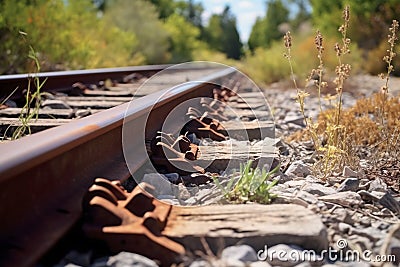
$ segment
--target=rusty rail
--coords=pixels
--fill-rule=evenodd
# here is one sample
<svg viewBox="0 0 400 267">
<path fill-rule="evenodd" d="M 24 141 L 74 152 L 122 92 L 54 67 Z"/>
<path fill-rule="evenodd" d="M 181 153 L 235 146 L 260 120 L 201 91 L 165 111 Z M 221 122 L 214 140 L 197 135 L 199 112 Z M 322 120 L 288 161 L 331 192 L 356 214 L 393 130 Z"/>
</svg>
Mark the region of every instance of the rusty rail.
<svg viewBox="0 0 400 267">
<path fill-rule="evenodd" d="M 86 84 L 95 83 L 103 79 L 119 79 L 124 76 L 134 73 L 138 73 L 147 76 L 154 74 L 168 67 L 170 65 L 150 65 L 146 66 L 138 66 L 100 69 L 64 71 L 54 72 L 45 72 L 34 74 L 42 83 L 46 78 L 46 82 L 44 85 L 43 90 L 48 91 L 62 91 L 69 90 L 74 82 L 81 82 Z M 17 98 L 22 96 L 21 91 L 28 87 L 28 79 L 34 75 L 32 74 L 18 74 L 14 75 L 0 75 L 0 99 L 7 96 L 17 88 L 21 90 L 17 90 L 13 95 L 12 98 Z"/>
<path fill-rule="evenodd" d="M 143 140 L 139 138 L 133 139 L 130 148 L 138 147 L 136 159 L 129 166 L 130 172 L 125 161 L 122 143 L 122 128 L 124 120 L 129 122 L 129 127 L 142 127 L 146 124 L 145 138 L 155 136 L 167 115 L 175 106 L 184 101 L 194 97 L 212 96 L 214 85 L 210 83 L 196 83 L 167 89 L 135 100 L 135 105 L 124 104 L 65 125 L 54 128 L 11 142 L 0 145 L 0 215 L 1 219 L 0 236 L 1 252 L 0 265 L 9 266 L 23 266 L 32 265 L 62 237 L 77 221 L 81 216 L 83 196 L 97 177 L 122 181 L 128 178 L 131 172 L 137 170 L 145 163 L 143 153 Z M 201 80 L 220 83 L 220 80 L 234 73 L 234 69 L 227 68 Z"/>
</svg>

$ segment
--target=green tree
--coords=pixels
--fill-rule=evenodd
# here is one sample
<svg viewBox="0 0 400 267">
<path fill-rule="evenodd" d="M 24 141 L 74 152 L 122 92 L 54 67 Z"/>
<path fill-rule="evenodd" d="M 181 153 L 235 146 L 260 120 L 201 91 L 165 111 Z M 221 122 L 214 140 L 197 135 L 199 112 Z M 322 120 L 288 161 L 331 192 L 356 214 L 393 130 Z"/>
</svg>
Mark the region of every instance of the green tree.
<svg viewBox="0 0 400 267">
<path fill-rule="evenodd" d="M 265 18 L 263 18 L 257 17 L 257 18 L 252 28 L 248 41 L 248 45 L 250 52 L 254 52 L 257 47 L 262 47 L 266 46 L 265 36 L 264 36 L 266 29 L 265 24 L 266 26 Z"/>
<path fill-rule="evenodd" d="M 139 41 L 136 47 L 132 47 L 132 53 L 141 53 L 145 56 L 147 63 L 152 64 L 168 62 L 168 34 L 165 30 L 163 23 L 158 18 L 158 13 L 155 6 L 144 0 L 137 0 L 133 1 L 127 0 L 114 0 L 107 5 L 104 14 L 104 19 L 111 25 L 115 25 L 122 30 L 133 33 Z"/>
<path fill-rule="evenodd" d="M 249 39 L 248 44 L 251 51 L 258 47 L 270 47 L 270 46 L 274 40 L 281 39 L 284 33 L 279 30 L 280 25 L 289 21 L 289 11 L 286 7 L 281 0 L 269 0 L 267 3 L 267 10 L 265 18 L 257 19 L 252 29 Z"/>
<path fill-rule="evenodd" d="M 108 67 L 143 63 L 143 58 L 139 52 L 133 52 L 138 42 L 135 35 L 108 24 L 97 17 L 97 11 L 91 0 L 71 0 L 67 2 L 63 0 L 44 1 L 22 1 L 2 0 L 0 4 L 0 30 L 1 34 L 0 51 L 0 58 L 3 62 L 0 66 L 0 73 L 11 73 L 30 72 L 30 67 L 26 56 L 28 53 L 29 45 L 33 46 L 40 61 L 42 71 L 66 69 L 76 69 L 102 67 Z M 18 32 L 24 32 L 23 36 Z M 114 51 L 111 56 L 110 51 Z"/>
<path fill-rule="evenodd" d="M 312 17 L 315 25 L 325 32 L 331 35 L 337 35 L 339 34 L 337 30 L 341 23 L 341 14 L 345 5 L 350 5 L 351 17 L 349 37 L 350 35 L 360 48 L 368 49 L 372 49 L 378 46 L 387 36 L 387 30 L 393 19 L 398 19 L 400 14 L 400 1 L 396 0 L 371 0 L 367 1 L 363 0 L 346 0 L 328 1 L 310 0 L 312 7 Z"/>
<path fill-rule="evenodd" d="M 185 18 L 177 14 L 173 14 L 167 18 L 165 22 L 165 26 L 167 31 L 170 35 L 170 44 L 171 62 L 175 63 L 180 62 L 189 61 L 193 59 L 193 53 L 203 45 L 198 39 L 200 32 L 199 28 L 195 27 L 191 23 L 187 22 Z"/>
<path fill-rule="evenodd" d="M 160 19 L 165 19 L 175 13 L 177 8 L 180 4 L 174 0 L 147 0 L 147 1 L 152 3 L 156 8 L 158 12 L 158 15 Z"/>
<path fill-rule="evenodd" d="M 240 59 L 243 53 L 242 48 L 242 44 L 236 26 L 236 20 L 235 16 L 231 12 L 229 6 L 226 6 L 224 10 L 221 14 L 214 14 L 212 15 L 206 28 L 205 29 L 205 39 L 212 49 L 222 52 L 226 54 L 228 58 L 236 59 Z"/>
<path fill-rule="evenodd" d="M 297 12 L 294 17 L 290 20 L 290 23 L 292 28 L 297 30 L 298 28 L 303 22 L 308 21 L 311 19 L 311 14 L 309 10 L 307 9 L 308 5 L 308 0 L 289 0 L 289 4 L 291 4 L 297 6 Z"/>
</svg>

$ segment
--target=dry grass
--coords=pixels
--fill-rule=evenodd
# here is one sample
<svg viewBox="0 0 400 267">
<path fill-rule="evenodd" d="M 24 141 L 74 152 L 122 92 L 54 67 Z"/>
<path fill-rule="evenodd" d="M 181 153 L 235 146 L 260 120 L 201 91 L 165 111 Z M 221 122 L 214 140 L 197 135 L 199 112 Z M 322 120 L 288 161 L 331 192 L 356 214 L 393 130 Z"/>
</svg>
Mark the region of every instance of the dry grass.
<svg viewBox="0 0 400 267">
<path fill-rule="evenodd" d="M 388 39 L 389 46 L 383 60 L 387 66 L 387 73 L 379 75 L 384 81 L 380 92 L 359 100 L 353 107 L 343 110 L 342 99 L 345 82 L 350 76 L 351 66 L 345 62 L 345 58 L 350 52 L 350 40 L 347 36 L 350 18 L 350 9 L 346 6 L 343 12 L 343 23 L 338 30 L 342 35 L 341 43 L 336 43 L 334 49 L 338 61 L 335 71 L 336 76 L 334 82 L 336 94 L 331 97 L 329 101 L 333 103 L 334 109 L 323 110 L 321 103 L 323 97 L 321 92 L 330 85 L 324 80 L 325 71 L 323 59 L 324 40 L 322 35 L 318 30 L 315 39 L 315 45 L 317 49 L 318 67 L 312 70 L 307 81 L 314 81 L 316 91 L 319 101 L 320 115 L 315 123 L 305 112 L 306 99 L 310 94 L 307 90 L 298 89 L 294 76 L 291 52 L 292 39 L 289 32 L 285 36 L 285 46 L 287 50 L 285 56 L 288 60 L 294 85 L 297 91 L 297 100 L 300 110 L 304 117 L 307 128 L 290 136 L 287 140 L 312 140 L 316 151 L 319 155 L 319 159 L 314 166 L 317 173 L 321 178 L 325 179 L 334 172 L 339 171 L 345 166 L 359 167 L 359 159 L 368 155 L 369 159 L 373 158 L 375 163 L 382 157 L 388 159 L 392 157 L 397 158 L 400 154 L 398 146 L 400 135 L 400 102 L 398 97 L 389 97 L 389 83 L 390 75 L 394 70 L 393 61 L 396 55 L 395 48 L 397 38 L 398 22 L 394 20 L 389 32 Z"/>
</svg>

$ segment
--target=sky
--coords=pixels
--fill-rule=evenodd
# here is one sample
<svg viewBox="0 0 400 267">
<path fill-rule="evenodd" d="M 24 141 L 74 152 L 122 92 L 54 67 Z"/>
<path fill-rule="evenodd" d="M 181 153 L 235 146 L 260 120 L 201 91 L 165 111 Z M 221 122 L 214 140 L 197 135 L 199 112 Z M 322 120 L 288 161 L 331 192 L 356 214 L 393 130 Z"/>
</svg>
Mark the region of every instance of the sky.
<svg viewBox="0 0 400 267">
<path fill-rule="evenodd" d="M 241 38 L 242 42 L 247 42 L 251 32 L 252 27 L 257 17 L 263 17 L 266 11 L 266 7 L 265 0 L 198 0 L 194 2 L 201 2 L 204 8 L 203 17 L 203 21 L 206 23 L 211 15 L 215 13 L 220 14 L 223 10 L 227 3 L 230 7 L 232 13 L 236 16 L 237 22 L 237 28 Z"/>
</svg>

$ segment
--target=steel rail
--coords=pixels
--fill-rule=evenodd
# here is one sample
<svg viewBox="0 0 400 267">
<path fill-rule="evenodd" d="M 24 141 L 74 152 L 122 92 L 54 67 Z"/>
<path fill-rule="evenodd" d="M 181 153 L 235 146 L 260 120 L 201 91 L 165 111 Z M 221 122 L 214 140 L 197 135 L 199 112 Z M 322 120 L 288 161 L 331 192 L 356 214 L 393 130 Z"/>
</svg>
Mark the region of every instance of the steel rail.
<svg viewBox="0 0 400 267">
<path fill-rule="evenodd" d="M 88 84 L 97 83 L 101 80 L 108 79 L 121 79 L 124 75 L 128 75 L 134 73 L 139 73 L 145 75 L 152 75 L 170 66 L 171 65 L 148 65 L 146 66 L 137 66 L 113 68 L 109 68 L 85 70 L 59 71 L 55 72 L 43 72 L 35 74 L 0 75 L 0 98 L 6 97 L 13 92 L 16 88 L 23 89 L 28 88 L 28 80 L 32 77 L 38 77 L 41 82 L 46 81 L 42 90 L 49 91 L 62 91 L 71 89 L 72 84 L 76 82 L 80 82 Z M 13 97 L 20 97 L 23 95 L 18 91 L 13 94 Z"/>
<path fill-rule="evenodd" d="M 96 177 L 124 180 L 131 176 L 124 158 L 122 142 L 122 127 L 125 119 L 133 129 L 146 125 L 146 138 L 154 137 L 168 114 L 174 107 L 183 101 L 196 97 L 211 97 L 216 83 L 221 84 L 222 79 L 234 74 L 235 70 L 228 68 L 199 80 L 206 82 L 168 88 L 110 109 L 79 120 L 4 144 L 0 144 L 0 219 L 0 243 L 1 249 L 0 266 L 28 266 L 33 264 L 49 250 L 80 219 L 82 198 Z M 138 153 L 135 168 L 140 168 L 144 162 L 145 155 Z M 139 147 L 143 145 L 144 140 L 132 139 L 131 147 Z"/>
</svg>

